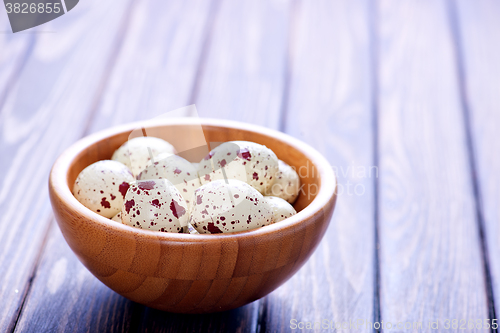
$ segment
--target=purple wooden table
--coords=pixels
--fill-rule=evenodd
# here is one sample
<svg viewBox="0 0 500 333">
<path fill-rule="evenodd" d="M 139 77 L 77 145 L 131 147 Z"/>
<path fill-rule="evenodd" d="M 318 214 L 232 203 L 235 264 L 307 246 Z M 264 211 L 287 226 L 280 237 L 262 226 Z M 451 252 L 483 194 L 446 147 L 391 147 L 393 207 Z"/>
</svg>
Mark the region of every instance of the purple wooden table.
<svg viewBox="0 0 500 333">
<path fill-rule="evenodd" d="M 500 67 L 500 1 L 490 0 L 243 0 L 105 0 L 82 0 L 74 10 L 53 22 L 12 35 L 4 9 L 0 13 L 0 331 L 38 332 L 73 331 L 206 332 L 334 331 L 343 332 L 493 332 L 500 303 Z M 211 315 L 180 315 L 165 313 L 131 302 L 108 289 L 85 269 L 67 246 L 53 218 L 47 191 L 48 172 L 57 156 L 73 142 L 90 133 L 122 123 L 149 118 L 195 102 L 200 116 L 244 121 L 282 130 L 314 146 L 329 159 L 339 178 L 338 205 L 325 238 L 307 264 L 284 285 L 266 297 L 241 308 Z"/>
</svg>

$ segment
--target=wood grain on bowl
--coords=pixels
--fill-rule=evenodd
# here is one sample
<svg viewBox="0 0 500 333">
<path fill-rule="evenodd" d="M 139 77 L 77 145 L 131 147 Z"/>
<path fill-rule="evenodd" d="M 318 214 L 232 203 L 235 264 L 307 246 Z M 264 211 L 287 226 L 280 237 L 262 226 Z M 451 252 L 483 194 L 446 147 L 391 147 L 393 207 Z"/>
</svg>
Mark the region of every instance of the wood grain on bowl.
<svg viewBox="0 0 500 333">
<path fill-rule="evenodd" d="M 148 135 L 162 138 L 177 146 L 181 141 L 185 145 L 199 128 L 196 119 L 173 119 L 154 123 L 135 123 L 98 133 L 81 140 L 64 152 L 56 162 L 51 172 L 49 186 L 51 201 L 58 224 L 67 242 L 78 257 L 95 276 L 112 289 L 127 298 L 157 309 L 181 313 L 201 313 L 227 310 L 241 306 L 264 296 L 282 284 L 302 266 L 315 249 L 326 230 L 333 212 L 336 198 L 336 182 L 334 174 L 327 161 L 312 148 L 291 137 L 276 131 L 241 123 L 216 120 L 202 120 L 203 131 L 208 142 L 222 142 L 234 140 L 245 140 L 264 144 L 275 152 L 279 158 L 296 168 L 306 167 L 308 171 L 301 174 L 301 181 L 304 187 L 295 204 L 298 214 L 278 223 L 254 230 L 220 235 L 198 235 L 152 232 L 116 223 L 94 213 L 83 206 L 73 197 L 70 190 L 79 172 L 90 164 L 103 159 L 109 159 L 115 149 L 125 142 L 133 129 L 144 126 Z M 198 161 L 208 152 L 208 146 L 205 151 L 199 150 Z M 306 191 L 312 187 L 320 189 L 314 193 Z"/>
</svg>

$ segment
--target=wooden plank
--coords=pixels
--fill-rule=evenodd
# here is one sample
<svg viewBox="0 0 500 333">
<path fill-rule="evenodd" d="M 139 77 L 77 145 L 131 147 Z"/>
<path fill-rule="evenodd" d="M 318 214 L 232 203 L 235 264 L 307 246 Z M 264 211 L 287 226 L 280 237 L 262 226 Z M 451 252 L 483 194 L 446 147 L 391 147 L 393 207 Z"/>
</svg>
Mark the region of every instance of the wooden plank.
<svg viewBox="0 0 500 333">
<path fill-rule="evenodd" d="M 488 0 L 482 0 L 472 3 L 465 1 L 457 1 L 455 11 L 452 7 L 458 27 L 456 32 L 459 37 L 458 45 L 464 80 L 463 93 L 466 114 L 472 143 L 474 175 L 476 176 L 480 214 L 484 228 L 484 236 L 486 240 L 486 259 L 490 270 L 495 308 L 490 310 L 491 315 L 498 314 L 500 303 L 500 263 L 497 259 L 500 255 L 500 245 L 499 241 L 500 229 L 500 212 L 498 205 L 500 198 L 500 176 L 497 172 L 500 168 L 498 130 L 500 126 L 500 65 L 498 61 L 500 57 L 500 2 Z"/>
<path fill-rule="evenodd" d="M 14 34 L 12 32 L 6 11 L 0 10 L 0 48 L 2 51 L 0 54 L 0 114 L 2 111 L 7 97 L 16 84 L 24 67 L 36 44 L 37 36 L 48 32 L 40 27 L 38 27 L 22 32 Z M 5 159 L 0 160 L 0 170 L 5 170 L 8 166 L 9 161 L 6 157 Z"/>
<path fill-rule="evenodd" d="M 300 327 L 307 327 L 307 322 L 321 322 L 328 319 L 328 328 L 315 326 L 315 331 L 328 331 L 337 324 L 362 319 L 372 320 L 374 315 L 374 186 L 376 171 L 373 167 L 373 116 L 370 77 L 369 2 L 365 1 L 300 1 L 295 8 L 293 18 L 290 78 L 285 127 L 286 132 L 312 145 L 327 157 L 336 171 L 339 185 L 339 194 L 333 218 L 325 236 L 318 248 L 304 267 L 284 285 L 267 297 L 259 324 L 262 332 L 281 332 Z M 352 327 L 345 332 L 371 332 L 372 329 Z"/>
<path fill-rule="evenodd" d="M 430 331 L 428 325 L 439 320 L 440 331 L 459 332 L 461 327 L 467 327 L 467 331 L 490 331 L 485 329 L 470 328 L 459 323 L 458 327 L 447 326 L 446 319 L 454 319 L 467 321 L 488 318 L 486 291 L 471 175 L 466 140 L 453 38 L 445 1 L 426 0 L 422 1 L 383 1 L 379 3 L 377 17 L 378 24 L 379 144 L 380 177 L 379 182 L 380 290 L 382 319 L 386 323 L 422 323 L 423 328 L 412 331 Z"/>
<path fill-rule="evenodd" d="M 85 1 L 73 12 L 45 25 L 54 34 L 38 34 L 35 47 L 5 101 L 0 117 L 0 151 L 2 176 L 0 180 L 0 283 L 0 299 L 2 311 L 0 318 L 0 332 L 12 329 L 30 285 L 30 280 L 46 235 L 51 213 L 47 190 L 47 176 L 54 160 L 68 143 L 77 139 L 83 131 L 93 100 L 98 94 L 103 74 L 116 47 L 118 33 L 122 26 L 129 2 L 111 1 L 104 3 L 93 1 Z"/>
<path fill-rule="evenodd" d="M 206 37 L 205 30 L 211 11 L 211 2 L 203 0 L 173 1 L 159 3 L 154 0 L 138 0 L 134 4 L 126 31 L 121 32 L 124 39 L 121 51 L 113 61 L 114 65 L 106 86 L 102 88 L 102 97 L 96 101 L 98 107 L 88 125 L 87 132 L 93 132 L 116 124 L 151 118 L 160 114 L 188 104 L 196 74 L 203 41 Z M 226 325 L 232 322 L 226 318 L 209 322 L 206 317 L 196 322 L 186 317 L 182 320 L 171 314 L 149 314 L 150 309 L 127 300 L 106 287 L 88 272 L 68 247 L 55 223 L 49 233 L 47 246 L 41 257 L 41 261 L 17 326 L 18 331 L 118 331 L 141 330 L 142 317 L 147 316 L 165 317 L 178 320 L 176 325 Z"/>
</svg>

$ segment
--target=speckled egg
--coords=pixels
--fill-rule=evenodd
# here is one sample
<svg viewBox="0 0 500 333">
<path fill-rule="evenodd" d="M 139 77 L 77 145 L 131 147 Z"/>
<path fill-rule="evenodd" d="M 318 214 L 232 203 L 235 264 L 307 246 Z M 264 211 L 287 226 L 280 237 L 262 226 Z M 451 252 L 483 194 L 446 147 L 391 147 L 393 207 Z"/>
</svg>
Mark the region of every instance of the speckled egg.
<svg viewBox="0 0 500 333">
<path fill-rule="evenodd" d="M 265 196 L 264 198 L 272 209 L 273 215 L 273 223 L 276 223 L 296 214 L 294 207 L 285 200 L 281 198 L 272 196 Z"/>
<path fill-rule="evenodd" d="M 114 152 L 112 159 L 122 163 L 129 167 L 135 177 L 146 167 L 151 159 L 151 153 L 153 158 L 162 153 L 172 154 L 176 153 L 174 147 L 166 141 L 159 138 L 151 137 L 137 137 L 127 141 Z"/>
<path fill-rule="evenodd" d="M 293 204 L 297 197 L 299 193 L 300 189 L 300 180 L 298 175 L 296 171 L 289 165 L 283 161 L 279 160 L 279 170 L 276 176 L 275 181 L 270 188 L 266 190 L 265 195 L 270 196 L 275 196 L 283 199 L 292 204 Z"/>
<path fill-rule="evenodd" d="M 253 229 L 267 225 L 272 223 L 272 219 L 273 213 L 271 208 L 260 192 L 248 184 L 239 180 L 231 179 L 227 180 L 217 180 L 204 185 L 197 189 L 194 194 L 192 207 L 190 217 L 190 223 L 199 233 L 206 234 L 226 233 Z"/>
<path fill-rule="evenodd" d="M 198 172 L 202 185 L 211 181 L 225 178 L 232 179 L 237 179 L 246 182 L 262 193 L 269 189 L 273 183 L 278 170 L 278 160 L 273 151 L 266 147 L 256 143 L 245 141 L 230 141 L 222 144 L 214 149 L 199 163 Z"/>
<path fill-rule="evenodd" d="M 115 221 L 116 222 L 122 223 L 121 214 L 122 216 L 121 211 L 119 211 L 116 215 L 111 218 L 111 220 Z"/>
<path fill-rule="evenodd" d="M 143 229 L 166 232 L 183 233 L 188 221 L 187 205 L 180 193 L 167 179 L 158 179 L 156 180 L 142 180 L 132 183 L 126 195 L 122 210 L 122 223 L 128 225 Z"/>
<path fill-rule="evenodd" d="M 196 189 L 201 186 L 197 173 L 197 171 L 190 162 L 181 157 L 176 155 L 161 154 L 156 157 L 155 162 L 149 164 L 137 177 L 139 180 L 152 179 L 167 179 L 177 188 L 187 203 L 188 207 L 190 207 L 191 203 L 190 201 Z"/>
<path fill-rule="evenodd" d="M 116 161 L 108 160 L 103 160 L 92 164 L 81 171 L 76 180 L 73 187 L 73 194 L 79 202 L 96 213 L 108 218 L 110 218 L 117 214 L 121 209 L 125 195 L 129 187 L 129 183 L 135 180 L 130 170 L 124 165 Z"/>
</svg>

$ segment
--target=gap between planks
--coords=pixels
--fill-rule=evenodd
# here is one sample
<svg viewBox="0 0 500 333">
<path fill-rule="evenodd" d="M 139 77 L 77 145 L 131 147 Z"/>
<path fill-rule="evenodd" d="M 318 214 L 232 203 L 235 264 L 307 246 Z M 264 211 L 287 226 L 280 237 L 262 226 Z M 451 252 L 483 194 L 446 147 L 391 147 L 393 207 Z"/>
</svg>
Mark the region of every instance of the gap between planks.
<svg viewBox="0 0 500 333">
<path fill-rule="evenodd" d="M 290 89 L 292 82 L 293 55 L 294 45 L 294 41 L 296 40 L 297 32 L 297 20 L 300 10 L 299 0 L 291 0 L 290 9 L 288 31 L 288 37 L 286 53 L 284 57 L 283 86 L 282 100 L 281 104 L 278 127 L 279 131 L 285 132 L 286 130 L 288 120 L 287 116 L 289 97 Z"/>
<path fill-rule="evenodd" d="M 370 83 L 371 87 L 371 99 L 372 103 L 371 108 L 373 132 L 373 166 L 379 171 L 379 153 L 380 149 L 379 144 L 379 102 L 378 98 L 379 94 L 379 88 L 378 84 L 379 76 L 378 70 L 379 66 L 378 45 L 378 1 L 371 1 L 369 7 L 370 12 L 369 17 L 370 21 L 368 25 L 370 27 L 369 38 L 371 77 Z M 373 308 L 373 322 L 381 322 L 382 318 L 381 312 L 380 293 L 380 281 L 381 277 L 380 270 L 380 262 L 379 253 L 380 249 L 379 228 L 379 180 L 377 175 L 373 181 L 374 219 L 374 247 L 373 249 L 374 263 Z M 374 332 L 380 332 L 380 329 L 373 328 Z"/>
<path fill-rule="evenodd" d="M 463 116 L 463 120 L 466 136 L 467 154 L 471 172 L 473 190 L 475 199 L 475 206 L 478 230 L 479 234 L 488 305 L 489 317 L 492 319 L 496 318 L 496 313 L 490 268 L 490 262 L 487 243 L 485 235 L 482 200 L 477 179 L 477 169 L 473 142 L 470 125 L 470 110 L 467 98 L 465 84 L 466 77 L 464 69 L 464 61 L 462 52 L 460 24 L 455 3 L 447 0 L 447 7 L 449 23 L 451 28 L 453 45 L 457 66 L 457 72 L 459 80 L 460 100 Z M 372 2 L 371 7 L 370 23 L 371 29 L 370 40 L 372 75 L 371 86 L 372 84 L 373 118 L 374 135 L 373 139 L 374 153 L 374 165 L 378 167 L 378 158 L 379 146 L 378 141 L 379 125 L 378 121 L 379 117 L 378 102 L 378 45 L 377 41 L 378 29 L 378 9 L 377 2 Z M 380 245 L 378 232 L 379 214 L 379 182 L 377 177 L 374 181 L 375 221 L 375 247 L 374 251 L 375 263 L 374 304 L 374 321 L 381 322 L 380 299 L 380 275 L 379 252 Z M 497 329 L 491 328 L 492 332 L 497 332 Z M 374 329 L 375 333 L 381 330 Z"/>
<path fill-rule="evenodd" d="M 118 34 L 108 60 L 108 63 L 102 77 L 102 79 L 99 85 L 98 91 L 90 108 L 85 127 L 81 137 L 88 135 L 90 131 L 92 123 L 95 121 L 95 117 L 104 92 L 113 71 L 119 54 L 122 49 L 126 34 L 127 34 L 130 19 L 134 9 L 139 0 L 130 0 L 128 7 L 117 33 Z"/>
<path fill-rule="evenodd" d="M 53 223 L 54 223 L 54 217 L 51 212 L 49 216 L 46 220 L 47 227 L 46 228 L 43 239 L 41 243 L 39 251 L 37 255 L 33 264 L 33 267 L 30 273 L 28 282 L 23 291 L 23 295 L 20 304 L 9 325 L 7 331 L 14 332 L 16 328 L 18 320 L 21 316 L 24 306 L 25 302 L 28 297 L 30 293 L 33 282 L 36 276 L 41 258 L 44 251 L 49 238 L 50 231 Z"/>
<path fill-rule="evenodd" d="M 300 10 L 301 10 L 299 2 L 301 0 L 292 0 L 289 9 L 288 36 L 286 51 L 284 55 L 283 78 L 283 84 L 281 106 L 279 112 L 278 130 L 286 133 L 289 95 L 291 85 L 292 77 L 293 56 L 294 44 L 297 32 L 297 20 Z M 266 296 L 260 300 L 259 308 L 255 330 L 256 333 L 267 332 L 268 304 L 268 297 Z"/>
<path fill-rule="evenodd" d="M 483 213 L 484 207 L 477 175 L 477 163 L 472 134 L 470 108 L 467 96 L 465 66 L 462 41 L 462 36 L 458 14 L 457 3 L 450 0 L 446 0 L 448 18 L 451 32 L 453 49 L 456 61 L 456 68 L 458 80 L 458 87 L 460 95 L 460 101 L 462 116 L 466 139 L 467 157 L 471 174 L 472 187 L 475 200 L 475 211 L 481 251 L 484 277 L 488 306 L 489 318 L 492 320 L 497 318 L 496 315 L 495 301 L 491 275 L 490 260 L 488 249 L 487 238 L 485 235 L 485 223 Z M 491 328 L 491 332 L 498 332 L 498 329 Z"/>
</svg>

